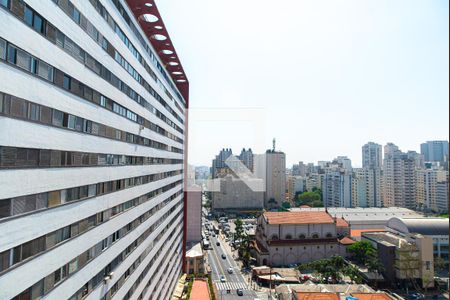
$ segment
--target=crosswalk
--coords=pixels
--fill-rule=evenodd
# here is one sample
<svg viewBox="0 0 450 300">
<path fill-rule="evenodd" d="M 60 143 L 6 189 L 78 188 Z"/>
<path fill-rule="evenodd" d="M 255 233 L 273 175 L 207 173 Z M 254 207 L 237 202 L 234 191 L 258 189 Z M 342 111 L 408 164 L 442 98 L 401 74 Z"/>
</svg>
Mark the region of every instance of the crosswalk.
<svg viewBox="0 0 450 300">
<path fill-rule="evenodd" d="M 216 284 L 218 290 L 235 290 L 239 288 L 244 289 L 248 289 L 248 285 L 246 283 L 240 282 L 218 282 L 214 283 Z"/>
</svg>

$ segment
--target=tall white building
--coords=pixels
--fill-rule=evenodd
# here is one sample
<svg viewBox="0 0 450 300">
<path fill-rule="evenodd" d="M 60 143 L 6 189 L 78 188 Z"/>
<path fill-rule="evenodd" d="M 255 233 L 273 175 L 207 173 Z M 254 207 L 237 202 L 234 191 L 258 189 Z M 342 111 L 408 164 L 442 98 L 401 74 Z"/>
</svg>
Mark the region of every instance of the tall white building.
<svg viewBox="0 0 450 300">
<path fill-rule="evenodd" d="M 352 175 L 350 171 L 345 167 L 345 164 L 339 163 L 336 160 L 330 163 L 324 168 L 325 172 L 322 187 L 323 202 L 326 207 L 352 207 Z"/>
<path fill-rule="evenodd" d="M 371 168 L 358 168 L 354 170 L 352 181 L 352 202 L 354 207 L 383 207 L 382 182 L 382 170 L 379 168 L 369 169 Z"/>
<path fill-rule="evenodd" d="M 0 0 L 0 197 L 0 299 L 169 299 L 182 269 L 184 190 L 185 112 L 188 106 L 188 83 L 174 48 L 153 0 L 147 0 L 147 6 L 136 0 L 89 1 L 81 0 Z"/>
<path fill-rule="evenodd" d="M 368 142 L 368 143 L 362 146 L 362 164 L 363 168 L 366 168 L 377 169 L 382 167 L 382 146 L 373 142 Z"/>
<path fill-rule="evenodd" d="M 416 202 L 419 207 L 427 210 L 431 210 L 436 212 L 441 211 L 446 211 L 445 202 L 446 204 L 448 200 L 447 195 L 449 194 L 444 191 L 447 189 L 448 181 L 448 171 L 435 169 L 418 169 L 416 172 Z"/>
<path fill-rule="evenodd" d="M 383 170 L 384 180 L 384 206 L 389 207 L 395 206 L 408 208 L 412 209 L 416 208 L 416 170 L 421 161 L 415 152 L 411 152 L 405 153 L 401 152 L 397 146 L 389 142 L 385 147 Z"/>
</svg>

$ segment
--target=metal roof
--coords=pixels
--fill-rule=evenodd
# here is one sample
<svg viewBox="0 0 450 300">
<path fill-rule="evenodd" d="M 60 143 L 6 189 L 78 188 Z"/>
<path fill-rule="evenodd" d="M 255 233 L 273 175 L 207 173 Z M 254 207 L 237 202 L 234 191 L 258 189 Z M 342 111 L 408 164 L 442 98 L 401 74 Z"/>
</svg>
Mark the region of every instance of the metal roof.
<svg viewBox="0 0 450 300">
<path fill-rule="evenodd" d="M 445 235 L 449 235 L 449 218 L 393 218 L 388 221 L 387 227 L 397 231 L 404 234 L 411 233 L 418 233 L 423 235 L 432 236 Z"/>
</svg>

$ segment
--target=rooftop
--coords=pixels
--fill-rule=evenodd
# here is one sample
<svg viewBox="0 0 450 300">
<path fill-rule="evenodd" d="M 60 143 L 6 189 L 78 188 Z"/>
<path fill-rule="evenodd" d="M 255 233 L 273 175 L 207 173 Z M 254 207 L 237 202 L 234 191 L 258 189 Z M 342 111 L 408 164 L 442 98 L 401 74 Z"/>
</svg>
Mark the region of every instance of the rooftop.
<svg viewBox="0 0 450 300">
<path fill-rule="evenodd" d="M 348 237 L 345 237 L 341 239 L 340 238 L 339 242 L 344 245 L 350 245 L 356 243 L 356 241 Z"/>
<path fill-rule="evenodd" d="M 359 300 L 392 300 L 392 298 L 385 293 L 355 293 L 351 294 L 351 296 L 356 298 Z"/>
<path fill-rule="evenodd" d="M 299 300 L 339 300 L 340 298 L 338 294 L 337 293 L 333 293 L 313 292 L 297 292 L 296 295 L 296 299 Z"/>
<path fill-rule="evenodd" d="M 128 5 L 132 11 L 135 17 L 138 21 L 142 29 L 163 63 L 166 70 L 186 102 L 187 107 L 189 102 L 189 82 L 172 42 L 155 2 L 155 0 L 148 0 L 144 1 L 136 0 L 127 0 Z"/>
<path fill-rule="evenodd" d="M 344 218 L 347 222 L 358 221 L 365 221 L 369 220 L 374 221 L 387 221 L 394 217 L 398 217 L 419 218 L 423 216 L 414 211 L 406 208 L 396 207 L 379 208 L 375 207 L 367 208 L 359 208 L 361 207 L 351 208 L 331 207 L 326 209 L 330 215 L 334 217 L 340 218 Z M 291 208 L 290 210 L 291 212 L 304 211 L 308 211 L 312 212 L 316 211 L 325 211 L 325 208 L 301 208 Z"/>
<path fill-rule="evenodd" d="M 388 221 L 387 227 L 403 234 L 414 233 L 419 233 L 419 234 L 432 236 L 433 235 L 449 235 L 449 218 L 393 218 Z"/>
<path fill-rule="evenodd" d="M 349 227 L 349 226 L 348 222 L 343 218 L 339 217 L 338 218 L 334 218 L 336 219 L 336 223 L 337 227 Z"/>
<path fill-rule="evenodd" d="M 203 279 L 195 279 L 193 283 L 192 290 L 191 289 L 190 299 L 201 300 L 211 300 L 210 296 L 207 281 Z"/>
<path fill-rule="evenodd" d="M 294 212 L 265 212 L 263 215 L 266 220 L 268 224 L 327 224 L 334 223 L 333 219 L 327 212 L 323 211 L 298 211 Z"/>
<path fill-rule="evenodd" d="M 383 232 L 387 231 L 383 228 L 384 229 L 378 228 L 380 229 L 375 228 L 371 228 L 369 229 L 364 229 L 354 230 L 352 229 L 350 233 L 350 236 L 355 238 L 360 237 L 363 233 L 372 232 Z"/>
</svg>

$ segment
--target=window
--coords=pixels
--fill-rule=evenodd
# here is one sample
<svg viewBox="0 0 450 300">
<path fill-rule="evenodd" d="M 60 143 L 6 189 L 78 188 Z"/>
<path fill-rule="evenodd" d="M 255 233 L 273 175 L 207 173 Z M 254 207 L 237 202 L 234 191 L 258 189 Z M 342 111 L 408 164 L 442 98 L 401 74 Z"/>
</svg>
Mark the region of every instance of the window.
<svg viewBox="0 0 450 300">
<path fill-rule="evenodd" d="M 0 218 L 2 218 L 6 217 L 11 216 L 11 199 L 7 199 L 5 200 L 0 200 Z"/>
<path fill-rule="evenodd" d="M 16 65 L 25 70 L 29 71 L 31 70 L 30 67 L 31 67 L 30 58 L 31 58 L 29 54 L 21 50 L 17 49 L 16 52 Z"/>
<path fill-rule="evenodd" d="M 38 105 L 31 103 L 29 103 L 29 119 L 36 121 L 40 121 L 40 117 L 41 107 Z"/>
<path fill-rule="evenodd" d="M 37 75 L 49 81 L 53 82 L 53 67 L 41 61 L 39 61 L 38 66 Z"/>
<path fill-rule="evenodd" d="M 34 16 L 33 21 L 33 25 L 34 29 L 40 33 L 44 33 L 44 23 L 42 17 L 35 13 Z"/>
<path fill-rule="evenodd" d="M 318 239 L 319 237 L 320 236 L 316 233 L 312 235 L 313 240 L 314 239 Z"/>
<path fill-rule="evenodd" d="M 63 126 L 63 121 L 64 113 L 60 111 L 56 110 L 53 110 L 53 113 L 52 124 L 56 126 L 61 127 Z"/>
<path fill-rule="evenodd" d="M 0 59 L 4 60 L 6 57 L 6 41 L 5 41 L 2 39 L 0 39 Z M 0 4 L 1 2 L 3 0 L 0 0 Z"/>
<path fill-rule="evenodd" d="M 9 8 L 9 0 L 0 0 L 0 5 L 5 7 L 8 8 Z"/>
<path fill-rule="evenodd" d="M 7 58 L 8 62 L 13 63 L 11 64 L 16 64 L 16 48 L 11 45 L 8 44 L 8 56 Z"/>
<path fill-rule="evenodd" d="M 33 11 L 27 6 L 25 6 L 24 19 L 26 24 L 30 26 L 34 25 L 33 24 Z"/>
<path fill-rule="evenodd" d="M 100 105 L 104 107 L 106 107 L 106 99 L 102 94 L 100 97 Z"/>
<path fill-rule="evenodd" d="M 331 238 L 332 237 L 332 233 L 327 233 L 326 236 L 327 238 Z"/>
<path fill-rule="evenodd" d="M 64 75 L 63 82 L 63 88 L 67 90 L 70 90 L 71 88 L 71 78 L 69 77 L 70 76 Z"/>
</svg>

